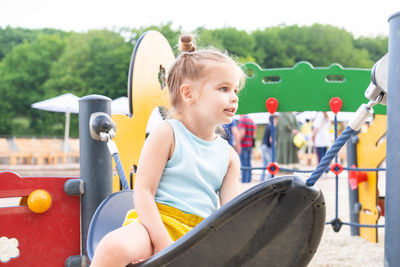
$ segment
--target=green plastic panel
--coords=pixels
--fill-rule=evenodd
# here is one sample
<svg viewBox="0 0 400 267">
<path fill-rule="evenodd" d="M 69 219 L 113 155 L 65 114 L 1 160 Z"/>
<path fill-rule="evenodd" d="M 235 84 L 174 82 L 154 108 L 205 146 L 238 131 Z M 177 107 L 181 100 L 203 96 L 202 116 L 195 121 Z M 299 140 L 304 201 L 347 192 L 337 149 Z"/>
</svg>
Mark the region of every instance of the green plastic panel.
<svg viewBox="0 0 400 267">
<path fill-rule="evenodd" d="M 238 114 L 266 112 L 265 101 L 270 97 L 274 97 L 279 101 L 277 112 L 292 111 L 330 111 L 329 102 L 331 98 L 336 97 L 341 98 L 343 105 L 341 111 L 355 112 L 362 103 L 367 103 L 369 100 L 364 97 L 364 93 L 371 80 L 371 71 L 367 69 L 344 68 L 338 64 L 333 64 L 327 68 L 313 67 L 309 62 L 299 62 L 293 68 L 262 69 L 256 63 L 247 63 L 242 66 L 247 75 L 246 83 L 243 89 L 239 94 L 239 105 Z M 374 108 L 375 114 L 386 114 L 386 106 L 378 104 Z"/>
</svg>

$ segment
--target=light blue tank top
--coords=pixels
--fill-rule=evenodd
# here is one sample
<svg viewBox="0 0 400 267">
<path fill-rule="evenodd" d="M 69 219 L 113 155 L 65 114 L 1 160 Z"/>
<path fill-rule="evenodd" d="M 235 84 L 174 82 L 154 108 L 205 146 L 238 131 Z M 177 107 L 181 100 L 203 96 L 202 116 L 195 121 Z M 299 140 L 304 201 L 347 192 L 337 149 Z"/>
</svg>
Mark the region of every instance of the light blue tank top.
<svg viewBox="0 0 400 267">
<path fill-rule="evenodd" d="M 229 145 L 223 138 L 219 136 L 213 141 L 205 141 L 196 136 L 192 133 L 178 120 L 167 120 L 173 128 L 175 142 L 175 146 L 173 154 L 171 158 L 167 163 L 162 175 L 155 197 L 156 202 L 168 205 L 176 208 L 186 213 L 194 214 L 204 218 L 207 217 L 219 207 L 219 191 L 228 168 L 229 160 Z"/>
</svg>

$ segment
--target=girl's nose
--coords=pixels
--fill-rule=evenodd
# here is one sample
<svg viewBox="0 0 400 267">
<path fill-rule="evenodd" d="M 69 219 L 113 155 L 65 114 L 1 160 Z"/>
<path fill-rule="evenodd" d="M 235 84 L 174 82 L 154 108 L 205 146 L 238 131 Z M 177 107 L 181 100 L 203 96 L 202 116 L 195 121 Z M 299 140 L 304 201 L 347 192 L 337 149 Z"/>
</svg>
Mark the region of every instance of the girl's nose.
<svg viewBox="0 0 400 267">
<path fill-rule="evenodd" d="M 231 97 L 231 101 L 234 102 L 238 102 L 239 99 L 237 94 L 234 92 L 233 92 Z"/>
</svg>

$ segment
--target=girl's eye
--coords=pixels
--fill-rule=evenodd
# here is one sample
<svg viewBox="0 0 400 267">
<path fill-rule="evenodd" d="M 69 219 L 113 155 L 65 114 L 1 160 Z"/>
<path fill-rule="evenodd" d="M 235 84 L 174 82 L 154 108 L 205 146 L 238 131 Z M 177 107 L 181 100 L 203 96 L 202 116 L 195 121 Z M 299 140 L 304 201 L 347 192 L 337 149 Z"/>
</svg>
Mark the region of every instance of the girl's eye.
<svg viewBox="0 0 400 267">
<path fill-rule="evenodd" d="M 221 87 L 219 90 L 223 92 L 229 91 L 228 90 L 228 88 L 226 87 Z"/>
</svg>

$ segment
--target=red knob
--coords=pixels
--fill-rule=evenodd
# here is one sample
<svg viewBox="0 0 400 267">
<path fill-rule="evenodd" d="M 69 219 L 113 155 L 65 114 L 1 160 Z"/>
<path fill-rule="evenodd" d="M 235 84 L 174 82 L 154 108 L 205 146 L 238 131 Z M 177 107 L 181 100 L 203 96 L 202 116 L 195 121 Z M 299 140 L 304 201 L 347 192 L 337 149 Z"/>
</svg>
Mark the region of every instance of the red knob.
<svg viewBox="0 0 400 267">
<path fill-rule="evenodd" d="M 342 100 L 338 97 L 334 97 L 330 99 L 329 105 L 333 113 L 334 112 L 336 114 L 341 110 L 342 104 Z"/>
<path fill-rule="evenodd" d="M 331 166 L 331 170 L 335 175 L 339 175 L 343 170 L 343 166 L 339 163 L 336 163 Z"/>
<path fill-rule="evenodd" d="M 279 166 L 274 162 L 272 162 L 268 164 L 267 168 L 268 172 L 272 175 L 275 175 L 279 170 Z"/>
<path fill-rule="evenodd" d="M 276 98 L 272 97 L 271 97 L 267 99 L 265 103 L 267 109 L 270 114 L 274 114 L 276 112 L 278 105 L 278 100 Z"/>
</svg>

